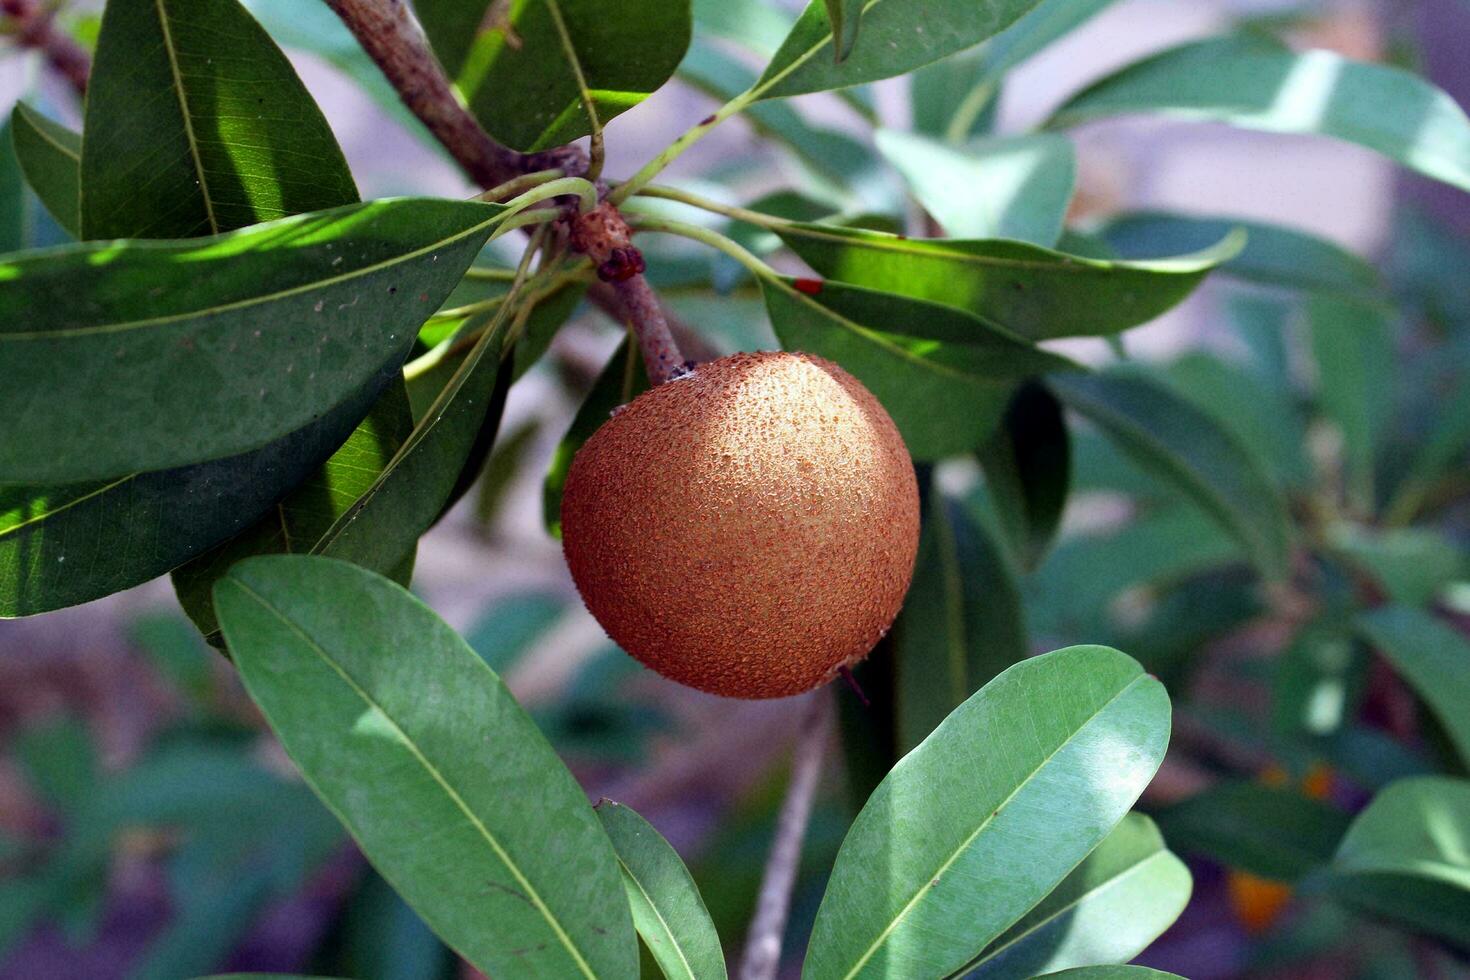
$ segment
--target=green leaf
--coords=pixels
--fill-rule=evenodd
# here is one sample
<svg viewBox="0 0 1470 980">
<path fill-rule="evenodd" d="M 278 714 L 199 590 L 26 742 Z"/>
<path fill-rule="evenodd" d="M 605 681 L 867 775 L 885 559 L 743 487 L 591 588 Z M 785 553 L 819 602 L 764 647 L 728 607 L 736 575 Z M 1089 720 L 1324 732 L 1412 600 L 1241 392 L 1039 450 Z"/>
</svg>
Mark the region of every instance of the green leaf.
<svg viewBox="0 0 1470 980">
<path fill-rule="evenodd" d="M 1382 285 L 1377 271 L 1368 261 L 1328 240 L 1289 227 L 1225 217 L 1219 218 L 1188 216 L 1165 212 L 1141 211 L 1112 216 L 1093 230 L 1124 258 L 1137 259 L 1181 253 L 1207 247 L 1239 227 L 1246 231 L 1249 239 L 1240 254 L 1221 265 L 1219 271 L 1248 281 L 1296 289 L 1341 293 L 1369 294 Z"/>
<path fill-rule="evenodd" d="M 1361 615 L 1355 623 L 1359 634 L 1381 652 L 1431 709 L 1449 734 L 1462 760 L 1470 766 L 1470 716 L 1466 709 L 1470 702 L 1470 676 L 1465 669 L 1470 662 L 1470 644 L 1455 629 L 1424 611 L 1401 606 L 1392 606 Z"/>
<path fill-rule="evenodd" d="M 1271 132 L 1327 136 L 1360 144 L 1425 175 L 1470 190 L 1470 120 L 1450 96 L 1418 76 L 1391 66 L 1353 61 L 1327 51 L 1295 52 L 1257 33 L 1187 43 L 1128 66 L 1083 90 L 1058 109 L 1047 125 L 1062 128 L 1114 115 L 1148 113 L 1202 121 L 1217 121 Z"/>
<path fill-rule="evenodd" d="M 1030 977 L 1063 968 L 1126 962 L 1146 949 L 1181 914 L 1193 890 L 1189 868 L 1167 849 L 1155 824 L 1144 815 L 1131 812 L 1061 884 L 966 968 L 969 980 Z"/>
<path fill-rule="evenodd" d="M 1351 907 L 1384 917 L 1418 931 L 1448 939 L 1460 945 L 1470 944 L 1470 809 L 1470 781 L 1435 776 L 1401 779 L 1380 792 L 1354 821 L 1334 857 L 1327 882 L 1330 894 Z"/>
<path fill-rule="evenodd" d="M 485 973 L 630 978 L 637 976 L 637 948 L 614 852 L 579 786 L 495 674 L 451 629 L 401 587 L 362 569 L 334 560 L 297 556 L 261 556 L 236 564 L 215 589 L 216 610 L 245 685 L 311 785 L 347 827 L 378 869 L 443 939 Z"/>
<path fill-rule="evenodd" d="M 896 741 L 901 754 L 921 743 L 950 713 L 1000 672 L 1030 655 L 1018 582 L 994 541 L 973 514 L 935 487 L 931 491 L 915 573 L 903 608 L 894 625 Z"/>
<path fill-rule="evenodd" d="M 561 531 L 560 508 L 567 475 L 573 458 L 579 449 L 619 406 L 626 404 L 639 394 L 650 389 L 640 358 L 638 346 L 625 339 L 597 377 L 556 450 L 546 476 L 543 488 L 543 519 L 550 534 L 559 539 Z"/>
<path fill-rule="evenodd" d="M 213 584 L 236 562 L 254 554 L 307 553 L 372 484 L 410 434 L 413 423 L 402 378 L 396 378 L 338 450 L 289 495 L 248 528 L 230 540 L 173 571 L 172 580 L 181 606 L 203 635 L 213 639 L 218 629 L 212 602 Z M 376 571 L 387 574 L 405 558 L 403 554 Z"/>
<path fill-rule="evenodd" d="M 293 214 L 324 210 L 357 201 L 356 187 L 330 128 L 283 53 L 236 0 L 109 0 L 105 10 L 87 97 L 82 150 L 80 224 L 84 238 L 178 238 L 218 233 Z"/>
<path fill-rule="evenodd" d="M 27 181 L 56 222 L 74 237 L 80 237 L 80 182 L 81 136 L 41 114 L 24 102 L 17 102 L 10 116 L 11 136 L 14 142 L 15 152 Z"/>
<path fill-rule="evenodd" d="M 1374 468 L 1382 435 L 1392 410 L 1396 357 L 1394 349 L 1392 311 L 1382 305 L 1355 301 L 1345 296 L 1315 295 L 1308 305 L 1311 351 L 1317 370 L 1317 394 L 1321 409 L 1341 436 L 1344 475 L 1350 500 L 1364 513 L 1372 512 L 1374 502 Z"/>
<path fill-rule="evenodd" d="M 1099 965 L 1063 970 L 1038 977 L 1034 980 L 1185 980 L 1175 974 L 1140 966 L 1126 965 Z"/>
<path fill-rule="evenodd" d="M 535 151 L 568 143 L 593 131 L 577 82 L 584 78 L 601 124 L 637 104 L 669 80 L 690 42 L 691 30 L 690 0 L 650 0 L 622 9 L 597 0 L 548 0 L 544 2 L 504 4 L 491 0 L 419 0 L 414 6 L 441 63 L 477 118 L 496 139 L 519 150 Z M 567 32 L 564 39 L 553 13 L 553 5 Z"/>
<path fill-rule="evenodd" d="M 1035 347 L 961 310 L 832 281 L 818 285 L 784 278 L 777 283 L 763 281 L 762 286 L 771 322 L 784 348 L 823 356 L 843 366 L 867 386 L 891 414 L 911 453 L 919 459 L 933 459 L 974 449 L 996 428 L 1018 380 L 1046 371 L 1069 368 L 1070 362 Z"/>
<path fill-rule="evenodd" d="M 848 283 L 966 309 L 1029 340 L 1112 334 L 1151 320 L 1186 298 L 1210 270 L 1237 254 L 1245 238 L 1234 234 L 1208 251 L 1172 259 L 1131 263 L 1086 259 L 1019 242 L 951 239 L 922 240 L 827 225 L 795 223 L 776 228 L 786 245 L 822 275 Z"/>
<path fill-rule="evenodd" d="M 1222 425 L 1163 386 L 1132 373 L 1116 372 L 1107 374 L 1068 374 L 1051 377 L 1050 386 L 1070 408 L 1092 421 L 1132 459 L 1162 481 L 1181 490 L 1245 548 L 1263 574 L 1274 579 L 1287 573 L 1291 544 L 1285 500 L 1255 459 Z"/>
<path fill-rule="evenodd" d="M 1007 409 L 1001 425 L 977 453 L 985 475 L 985 495 L 995 515 L 997 529 L 1010 555 L 1023 570 L 1032 571 L 1039 567 L 1059 527 L 1070 486 L 1071 456 L 1070 439 L 1060 402 L 1040 383 L 1028 383 L 1018 389 Z"/>
<path fill-rule="evenodd" d="M 541 420 L 533 417 L 511 431 L 494 448 L 487 460 L 480 478 L 474 506 L 475 520 L 482 531 L 489 531 L 502 511 L 508 490 L 523 468 L 541 430 Z"/>
<path fill-rule="evenodd" d="M 1265 878 L 1293 883 L 1329 862 L 1350 821 L 1350 817 L 1329 804 L 1309 798 L 1292 789 L 1270 787 L 1250 782 L 1225 782 L 1158 812 L 1158 822 L 1170 844 L 1183 852 L 1201 852 L 1225 865 Z"/>
<path fill-rule="evenodd" d="M 1390 601 L 1408 606 L 1430 606 L 1452 582 L 1462 579 L 1470 568 L 1464 548 L 1439 528 L 1399 528 L 1371 529 L 1344 524 L 1329 529 L 1328 538 L 1331 549 L 1339 553 L 1358 570 L 1369 577 L 1381 587 Z"/>
<path fill-rule="evenodd" d="M 1066 649 L 1015 664 L 958 708 L 918 747 L 893 768 L 861 811 L 844 841 L 816 919 L 803 973 L 805 977 L 941 976 L 963 967 L 1058 885 L 1119 822 L 1157 769 L 1169 738 L 1169 703 L 1163 687 L 1128 657 L 1110 648 L 1085 646 Z"/>
<path fill-rule="evenodd" d="M 473 202 L 410 199 L 382 201 L 290 218 L 207 239 L 161 242 L 89 243 L 9 256 L 0 266 L 0 413 L 12 426 L 0 449 L 0 482 L 56 483 L 109 478 L 237 455 L 297 430 L 341 402 L 384 367 L 396 368 L 410 349 L 417 326 L 448 293 L 488 236 L 501 209 Z"/>
<path fill-rule="evenodd" d="M 61 715 L 39 725 L 20 731 L 13 744 L 14 756 L 43 800 L 63 814 L 69 816 L 82 806 L 96 787 L 98 772 L 97 754 L 87 727 L 81 720 L 69 715 Z"/>
<path fill-rule="evenodd" d="M 668 980 L 714 980 L 727 977 L 723 951 L 715 927 L 695 883 L 678 854 L 648 822 L 629 807 L 604 799 L 595 808 L 617 854 L 636 929 Z"/>
<path fill-rule="evenodd" d="M 311 424 L 261 448 L 224 459 L 172 469 L 133 474 L 110 480 L 46 486 L 0 485 L 0 617 L 26 616 L 82 603 L 146 582 L 175 568 L 247 528 L 310 475 L 341 445 L 396 371 L 385 370 Z"/>
<path fill-rule="evenodd" d="M 1443 400 L 1444 409 L 1416 451 L 1404 477 L 1385 509 L 1384 520 L 1391 525 L 1407 523 L 1417 515 L 1436 482 L 1460 458 L 1470 441 L 1470 377 L 1466 377 L 1452 394 Z"/>
<path fill-rule="evenodd" d="M 976 140 L 956 148 L 919 135 L 884 129 L 876 133 L 877 146 L 890 163 L 902 174 L 921 205 L 949 235 L 965 238 L 1001 238 L 1051 247 L 1059 240 L 1076 181 L 1076 158 L 1070 141 L 1053 133 Z"/>
<path fill-rule="evenodd" d="M 867 0 L 862 8 L 863 42 L 844 59 L 835 58 L 833 31 L 823 0 L 811 0 L 758 81 L 760 98 L 775 98 L 839 88 L 901 75 L 977 44 L 999 33 L 1036 5 L 1037 0 L 998 0 L 980 5 L 970 0 L 947 0 L 926 4 L 922 12 L 899 0 Z"/>
<path fill-rule="evenodd" d="M 849 56 L 857 38 L 865 0 L 825 0 L 831 34 L 834 38 L 835 60 L 840 63 Z"/>
<path fill-rule="evenodd" d="M 14 120 L 8 117 L 0 128 L 0 253 L 15 251 L 25 247 L 29 236 L 29 222 L 27 212 L 27 188 L 12 137 L 15 126 Z"/>
</svg>

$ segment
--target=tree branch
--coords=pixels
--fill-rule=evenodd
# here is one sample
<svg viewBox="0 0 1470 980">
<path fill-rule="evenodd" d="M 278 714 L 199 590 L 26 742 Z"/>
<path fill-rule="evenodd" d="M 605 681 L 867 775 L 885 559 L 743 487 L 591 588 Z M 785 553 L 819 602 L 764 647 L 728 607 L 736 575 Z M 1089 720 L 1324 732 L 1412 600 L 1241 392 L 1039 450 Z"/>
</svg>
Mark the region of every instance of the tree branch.
<svg viewBox="0 0 1470 980">
<path fill-rule="evenodd" d="M 40 52 L 50 66 L 68 80 L 79 96 L 85 95 L 91 64 L 87 52 L 68 36 L 56 28 L 52 10 L 40 0 L 0 0 L 0 12 L 13 25 L 15 39 L 20 46 Z"/>
<path fill-rule="evenodd" d="M 790 781 L 778 819 L 775 836 L 765 869 L 755 915 L 749 929 L 739 976 L 741 980 L 772 980 L 777 974 L 792 891 L 798 870 L 803 842 L 811 813 L 829 737 L 832 691 L 824 686 L 809 697 L 797 738 Z"/>
</svg>

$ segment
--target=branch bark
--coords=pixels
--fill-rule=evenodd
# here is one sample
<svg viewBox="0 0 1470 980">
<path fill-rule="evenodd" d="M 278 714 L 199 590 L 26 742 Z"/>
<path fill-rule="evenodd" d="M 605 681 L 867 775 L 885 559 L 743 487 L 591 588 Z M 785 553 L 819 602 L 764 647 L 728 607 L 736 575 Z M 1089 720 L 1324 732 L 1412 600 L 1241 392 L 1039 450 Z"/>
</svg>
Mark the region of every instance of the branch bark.
<svg viewBox="0 0 1470 980">
<path fill-rule="evenodd" d="M 0 12 L 13 26 L 15 39 L 20 46 L 40 52 L 50 66 L 65 78 L 80 96 L 85 95 L 91 65 L 89 56 L 83 48 L 56 27 L 52 10 L 40 0 L 0 0 Z"/>
<path fill-rule="evenodd" d="M 829 738 L 832 698 L 831 687 L 823 687 L 812 694 L 808 701 L 797 738 L 790 781 L 778 819 L 775 836 L 765 869 L 754 918 L 749 928 L 739 976 L 740 980 L 773 980 L 777 974 L 792 892 Z"/>
</svg>

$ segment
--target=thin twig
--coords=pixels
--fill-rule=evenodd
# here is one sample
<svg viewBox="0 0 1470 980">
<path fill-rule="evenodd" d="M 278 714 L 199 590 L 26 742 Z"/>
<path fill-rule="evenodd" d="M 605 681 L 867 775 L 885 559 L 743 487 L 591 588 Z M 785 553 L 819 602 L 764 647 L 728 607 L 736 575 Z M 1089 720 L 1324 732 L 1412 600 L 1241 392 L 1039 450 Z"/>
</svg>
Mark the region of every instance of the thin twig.
<svg viewBox="0 0 1470 980">
<path fill-rule="evenodd" d="M 16 42 L 21 46 L 40 52 L 50 66 L 68 80 L 79 96 L 85 96 L 91 66 L 90 59 L 85 50 L 70 37 L 56 28 L 53 7 L 38 0 L 0 0 L 0 13 L 11 25 Z"/>
<path fill-rule="evenodd" d="M 773 980 L 779 967 L 783 939 L 803 844 L 828 743 L 831 712 L 831 690 L 825 687 L 813 693 L 808 700 L 797 737 L 790 781 L 778 818 L 775 836 L 767 862 L 754 916 L 748 933 L 739 976 L 740 980 Z"/>
</svg>

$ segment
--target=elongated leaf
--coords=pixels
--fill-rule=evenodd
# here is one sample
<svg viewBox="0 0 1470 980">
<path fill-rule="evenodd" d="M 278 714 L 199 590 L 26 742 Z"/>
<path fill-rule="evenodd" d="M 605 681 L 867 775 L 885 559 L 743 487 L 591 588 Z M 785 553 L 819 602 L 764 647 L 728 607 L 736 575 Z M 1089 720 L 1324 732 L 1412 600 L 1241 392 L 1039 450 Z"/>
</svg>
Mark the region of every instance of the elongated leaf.
<svg viewBox="0 0 1470 980">
<path fill-rule="evenodd" d="M 1357 631 L 1385 656 L 1431 709 L 1449 734 L 1462 760 L 1470 765 L 1470 676 L 1466 669 L 1470 662 L 1470 644 L 1454 629 L 1424 611 L 1403 606 L 1392 606 L 1365 614 L 1356 621 Z"/>
<path fill-rule="evenodd" d="M 1018 380 L 1047 370 L 1068 367 L 1068 363 L 960 310 L 831 281 L 816 286 L 803 280 L 799 290 L 783 279 L 787 287 L 763 282 L 767 307 L 778 338 L 787 349 L 820 355 L 843 365 L 874 393 L 893 417 L 911 453 L 922 460 L 973 450 L 995 429 Z"/>
<path fill-rule="evenodd" d="M 985 476 L 986 496 L 997 518 L 997 528 L 1008 550 L 1021 568 L 1030 572 L 1039 567 L 1059 526 L 1070 488 L 1070 439 L 1060 402 L 1043 385 L 1030 382 L 1016 391 L 999 428 L 978 452 Z"/>
<path fill-rule="evenodd" d="M 935 0 L 918 9 L 899 0 L 867 0 L 862 9 L 863 42 L 841 61 L 835 55 L 833 34 L 823 0 L 811 0 L 761 77 L 759 87 L 761 98 L 774 98 L 839 88 L 900 75 L 977 44 L 999 33 L 1036 5 L 1037 0 L 1001 0 L 980 4 L 965 0 Z"/>
<path fill-rule="evenodd" d="M 605 799 L 595 808 L 617 854 L 636 929 L 668 980 L 717 980 L 726 976 L 725 961 L 719 938 L 695 883 L 677 853 L 653 827 L 632 809 Z"/>
<path fill-rule="evenodd" d="M 1059 128 L 1119 114 L 1154 113 L 1194 120 L 1211 120 L 1273 132 L 1326 136 L 1358 143 L 1425 175 L 1470 190 L 1470 121 L 1451 97 L 1423 79 L 1399 68 L 1353 61 L 1326 51 L 1295 52 L 1257 33 L 1202 41 L 1174 48 L 1127 67 L 1080 92 L 1058 109 L 1047 125 Z"/>
<path fill-rule="evenodd" d="M 1470 572 L 1469 556 L 1450 534 L 1440 528 L 1390 528 L 1379 530 L 1343 524 L 1330 530 L 1328 539 L 1332 548 L 1382 589 L 1390 602 L 1416 607 L 1429 607 L 1447 587 Z"/>
<path fill-rule="evenodd" d="M 1237 254 L 1245 238 L 1233 235 L 1207 251 L 1173 259 L 1132 263 L 1086 259 L 1019 242 L 950 239 L 918 240 L 835 226 L 798 223 L 776 229 L 786 244 L 822 275 L 849 283 L 969 310 L 1028 340 L 1111 334 L 1149 321 L 1183 300 L 1211 269 Z"/>
<path fill-rule="evenodd" d="M 1050 385 L 1067 405 L 1096 424 L 1125 453 L 1159 479 L 1183 491 L 1222 528 L 1242 544 L 1264 575 L 1275 578 L 1286 572 L 1291 544 L 1285 500 L 1263 471 L 1259 462 L 1219 423 L 1166 388 L 1130 372 L 1106 374 L 1069 374 L 1052 377 Z"/>
<path fill-rule="evenodd" d="M 414 5 L 439 59 L 478 118 L 496 139 L 517 149 L 532 151 L 565 144 L 593 131 L 577 82 L 584 78 L 601 123 L 641 102 L 671 77 L 692 37 L 689 0 L 648 0 L 623 8 L 598 0 L 545 0 L 541 2 L 505 4 L 494 0 L 420 0 Z"/>
<path fill-rule="evenodd" d="M 86 602 L 152 580 L 250 526 L 335 451 L 390 380 L 393 372 L 384 371 L 318 420 L 266 446 L 237 456 L 175 469 L 133 474 L 113 480 L 54 486 L 0 485 L 0 617 L 25 616 Z"/>
<path fill-rule="evenodd" d="M 283 54 L 237 0 L 110 0 L 105 9 L 87 100 L 82 151 L 80 223 L 84 239 L 185 237 L 218 233 L 293 214 L 322 210 L 356 202 L 358 193 L 330 127 Z"/>
<path fill-rule="evenodd" d="M 1102 965 L 1074 968 L 1043 975 L 1035 980 L 1185 980 L 1175 974 L 1140 966 L 1128 965 Z"/>
<path fill-rule="evenodd" d="M 0 128 L 0 253 L 20 250 L 26 246 L 29 235 L 29 222 L 27 212 L 27 186 L 12 138 L 15 125 L 13 118 L 7 118 Z"/>
<path fill-rule="evenodd" d="M 1186 865 L 1167 849 L 1155 824 L 1144 815 L 1132 813 L 1046 898 L 983 952 L 969 967 L 968 978 L 1027 978 L 1060 969 L 1125 962 L 1142 952 L 1179 916 L 1191 895 L 1193 881 Z"/>
<path fill-rule="evenodd" d="M 411 346 L 415 329 L 451 289 L 491 231 L 500 208 L 470 202 L 408 199 L 381 201 L 287 219 L 212 238 L 181 242 L 91 243 L 10 256 L 0 268 L 0 413 L 9 420 L 9 437 L 0 444 L 0 481 L 54 483 L 110 478 L 230 456 L 264 445 L 318 418 L 386 367 L 398 366 Z"/>
<path fill-rule="evenodd" d="M 825 0 L 831 32 L 834 38 L 835 60 L 840 63 L 849 55 L 857 38 L 865 0 Z"/>
<path fill-rule="evenodd" d="M 1351 817 L 1336 808 L 1295 791 L 1246 782 L 1222 783 L 1158 813 L 1159 823 L 1171 845 L 1182 852 L 1200 852 L 1228 866 L 1271 880 L 1294 882 L 1328 862 L 1347 829 Z"/>
<path fill-rule="evenodd" d="M 76 238 L 80 236 L 80 182 L 81 136 L 41 114 L 24 102 L 18 102 L 11 114 L 11 136 L 14 142 L 15 152 L 27 182 L 59 225 Z"/>
<path fill-rule="evenodd" d="M 1122 256 L 1133 260 L 1180 253 L 1207 247 L 1238 227 L 1246 230 L 1249 239 L 1240 254 L 1221 265 L 1219 272 L 1250 281 L 1299 289 L 1362 294 L 1378 289 L 1381 280 L 1372 264 L 1332 242 L 1292 228 L 1232 218 L 1215 218 L 1143 211 L 1113 216 L 1093 230 Z"/>
<path fill-rule="evenodd" d="M 212 638 L 218 629 L 212 605 L 212 585 L 236 562 L 254 554 L 308 553 L 334 523 L 369 488 L 407 438 L 413 426 L 405 388 L 399 376 L 342 445 L 310 477 L 244 532 L 174 571 L 172 579 L 181 607 L 204 635 Z M 395 561 L 375 570 L 387 575 L 403 561 L 404 554 Z"/>
<path fill-rule="evenodd" d="M 931 491 L 914 578 L 904 606 L 892 629 L 895 659 L 897 743 L 900 754 L 917 746 L 955 709 L 1001 671 L 1029 655 L 1020 590 L 1014 574 L 982 524 L 964 507 L 935 488 Z"/>
<path fill-rule="evenodd" d="M 805 977 L 942 976 L 963 967 L 1053 889 L 1119 822 L 1157 769 L 1168 740 L 1169 704 L 1162 686 L 1125 655 L 1105 647 L 1072 647 L 1014 665 L 969 699 L 891 770 L 858 816 L 843 844 L 817 916 L 803 973 Z"/>
<path fill-rule="evenodd" d="M 498 678 L 449 627 L 398 585 L 343 562 L 298 556 L 261 556 L 236 564 L 215 589 L 216 610 L 244 683 L 317 793 L 347 826 L 377 868 L 447 942 L 488 975 L 637 977 L 636 943 L 613 850 L 578 785 Z"/>
<path fill-rule="evenodd" d="M 1446 938 L 1461 945 L 1470 944 L 1470 781 L 1428 775 L 1399 780 L 1380 792 L 1354 821 L 1334 857 L 1327 884 L 1332 895 L 1350 906 L 1385 917 L 1417 931 Z"/>
<path fill-rule="evenodd" d="M 1317 395 L 1323 412 L 1341 435 L 1344 474 L 1350 499 L 1365 513 L 1374 507 L 1374 468 L 1383 432 L 1391 414 L 1395 358 L 1390 310 L 1381 304 L 1358 302 L 1342 296 L 1314 295 L 1308 307 L 1311 350 L 1317 370 Z"/>
<path fill-rule="evenodd" d="M 977 140 L 955 148 L 925 137 L 894 130 L 879 130 L 875 136 L 881 153 L 902 173 L 919 202 L 948 234 L 962 238 L 1000 238 L 1027 242 L 1049 247 L 1057 244 L 1076 181 L 1076 160 L 1070 141 L 1053 133 Z"/>
</svg>

